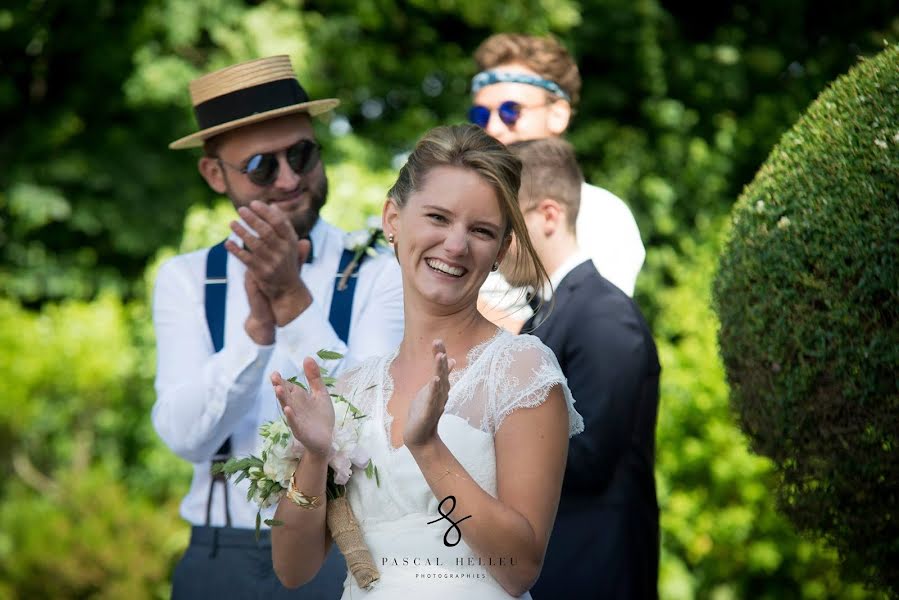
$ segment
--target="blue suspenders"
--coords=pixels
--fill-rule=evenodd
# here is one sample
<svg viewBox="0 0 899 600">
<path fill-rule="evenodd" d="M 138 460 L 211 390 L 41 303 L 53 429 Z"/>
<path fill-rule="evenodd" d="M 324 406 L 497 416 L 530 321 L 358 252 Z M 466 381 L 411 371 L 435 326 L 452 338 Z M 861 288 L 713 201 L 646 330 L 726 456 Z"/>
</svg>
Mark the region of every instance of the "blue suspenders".
<svg viewBox="0 0 899 600">
<path fill-rule="evenodd" d="M 206 274 L 204 299 L 206 320 L 215 352 L 221 351 L 224 343 L 224 332 L 227 284 L 227 259 L 228 253 L 222 241 L 208 250 L 206 262 Z M 348 279 L 345 289 L 339 289 L 339 283 L 343 272 L 355 256 L 354 251 L 345 249 L 342 254 L 339 267 L 335 277 L 329 320 L 337 335 L 344 343 L 348 343 L 353 301 L 358 273 L 358 268 Z M 225 492 L 226 526 L 231 526 L 230 514 L 228 510 L 227 487 L 223 475 L 213 476 L 207 502 L 206 526 L 210 525 L 212 491 L 216 481 L 222 481 Z M 213 462 L 226 461 L 231 452 L 229 436 L 213 458 Z M 362 254 L 360 265 L 367 255 Z"/>
</svg>

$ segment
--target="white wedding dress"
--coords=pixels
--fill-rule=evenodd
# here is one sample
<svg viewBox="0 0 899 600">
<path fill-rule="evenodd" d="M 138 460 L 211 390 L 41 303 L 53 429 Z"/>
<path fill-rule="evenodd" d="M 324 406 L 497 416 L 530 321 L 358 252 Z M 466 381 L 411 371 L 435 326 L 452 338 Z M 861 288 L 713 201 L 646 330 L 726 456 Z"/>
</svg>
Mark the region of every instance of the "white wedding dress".
<svg viewBox="0 0 899 600">
<path fill-rule="evenodd" d="M 395 450 L 390 441 L 392 417 L 385 408 L 394 390 L 389 371 L 394 355 L 368 360 L 349 373 L 339 387 L 347 398 L 365 414 L 361 443 L 367 447 L 378 470 L 380 485 L 360 472 L 352 475 L 346 493 L 381 577 L 369 590 L 361 590 L 350 573 L 346 578 L 342 600 L 375 600 L 411 598 L 485 600 L 510 598 L 463 540 L 449 548 L 444 543 L 445 533 L 450 544 L 458 540 L 458 533 L 446 519 L 427 524 L 442 517 L 435 497 L 405 445 Z M 501 329 L 495 336 L 469 351 L 466 369 L 451 372 L 449 398 L 438 426 L 439 435 L 468 473 L 485 490 L 496 498 L 497 492 L 494 434 L 506 416 L 520 408 L 536 406 L 544 402 L 551 387 L 561 384 L 569 409 L 569 436 L 583 430 L 583 420 L 573 407 L 573 400 L 555 356 L 538 338 L 528 335 L 515 336 Z M 490 523 L 477 524 L 477 515 L 472 515 L 466 526 L 490 527 Z M 506 557 L 488 557 L 493 560 L 515 561 L 514 555 Z M 449 500 L 442 505 L 444 515 L 452 508 Z M 449 515 L 455 522 L 465 516 L 455 512 Z"/>
</svg>

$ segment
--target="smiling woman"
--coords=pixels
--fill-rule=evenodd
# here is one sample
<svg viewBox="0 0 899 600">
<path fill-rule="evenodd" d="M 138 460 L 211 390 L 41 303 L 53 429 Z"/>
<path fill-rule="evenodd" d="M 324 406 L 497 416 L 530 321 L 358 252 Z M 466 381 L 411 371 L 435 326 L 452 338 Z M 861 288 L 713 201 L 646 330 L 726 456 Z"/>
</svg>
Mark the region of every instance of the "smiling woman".
<svg viewBox="0 0 899 600">
<path fill-rule="evenodd" d="M 505 256 L 511 237 L 505 233 L 508 228 L 494 189 L 476 173 L 465 168 L 440 166 L 428 173 L 421 189 L 411 194 L 405 209 L 400 209 L 395 199 L 386 203 L 384 213 L 385 226 L 395 233 L 397 259 L 410 276 L 405 291 L 405 301 L 414 305 L 424 300 L 454 311 L 471 304 L 488 273 Z"/>
<path fill-rule="evenodd" d="M 524 251 L 516 255 L 515 260 L 528 263 L 535 280 L 530 282 L 537 290 L 549 278 L 531 244 L 517 200 L 521 168 L 520 161 L 481 129 L 471 126 L 437 127 L 420 141 L 389 192 L 384 211 L 384 230 L 395 235 L 397 255 L 402 265 L 406 241 L 419 240 L 430 233 L 445 238 L 442 250 L 431 249 L 425 260 L 439 261 L 470 270 L 479 256 L 471 256 L 483 251 L 492 252 L 487 270 L 495 270 L 505 257 L 511 239 L 509 234 L 514 234 Z M 482 273 L 477 273 L 471 280 L 479 279 Z M 457 260 L 467 264 L 454 264 Z"/>
<path fill-rule="evenodd" d="M 514 336 L 490 323 L 477 309 L 478 291 L 489 273 L 505 257 L 514 232 L 522 249 L 517 259 L 533 262 L 534 284 L 541 285 L 547 276 L 531 245 L 517 201 L 521 164 L 507 149 L 474 125 L 435 128 L 419 142 L 389 193 L 383 212 L 384 232 L 395 247 L 403 276 L 405 334 L 399 347 L 389 355 L 364 362 L 339 380 L 335 388 L 367 416 L 358 441 L 379 466 L 379 481 L 350 477 L 346 493 L 380 573 L 380 581 L 364 591 L 349 577 L 343 597 L 374 599 L 404 597 L 504 599 L 525 596 L 539 575 L 559 500 L 569 436 L 582 431 L 583 423 L 554 354 L 533 335 Z M 272 532 L 275 570 L 285 585 L 299 586 L 314 576 L 331 539 L 311 526 L 316 516 L 282 500 L 275 517 L 287 525 Z M 309 419 L 332 406 L 312 361 L 308 361 L 309 391 L 273 375 L 273 383 L 295 438 L 308 447 L 329 434 L 328 418 Z M 313 494 L 325 477 L 322 461 L 304 457 L 293 476 L 299 489 Z M 441 520 L 451 522 L 449 538 Z"/>
</svg>

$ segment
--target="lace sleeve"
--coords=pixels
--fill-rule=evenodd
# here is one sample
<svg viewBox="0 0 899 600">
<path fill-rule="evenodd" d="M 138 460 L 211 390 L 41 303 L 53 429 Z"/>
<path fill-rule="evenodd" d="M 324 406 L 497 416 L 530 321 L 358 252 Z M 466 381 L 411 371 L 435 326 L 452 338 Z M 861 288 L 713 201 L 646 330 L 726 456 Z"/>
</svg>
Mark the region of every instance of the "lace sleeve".
<svg viewBox="0 0 899 600">
<path fill-rule="evenodd" d="M 493 431 L 498 430 L 505 418 L 518 409 L 538 406 L 543 403 L 554 386 L 560 385 L 568 408 L 569 418 L 569 437 L 580 433 L 584 428 L 583 418 L 574 408 L 574 400 L 555 355 L 536 337 L 529 335 L 520 335 L 513 338 L 513 342 L 501 351 L 493 373 L 496 384 L 493 395 Z"/>
</svg>

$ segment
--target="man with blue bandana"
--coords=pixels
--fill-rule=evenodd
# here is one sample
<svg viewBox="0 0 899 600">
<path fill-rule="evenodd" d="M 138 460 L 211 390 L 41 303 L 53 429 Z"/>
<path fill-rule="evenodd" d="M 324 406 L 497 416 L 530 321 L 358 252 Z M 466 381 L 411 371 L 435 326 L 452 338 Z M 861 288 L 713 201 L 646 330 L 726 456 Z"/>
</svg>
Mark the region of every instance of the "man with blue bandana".
<svg viewBox="0 0 899 600">
<path fill-rule="evenodd" d="M 491 36 L 481 44 L 474 56 L 480 72 L 472 79 L 472 106 L 468 114 L 471 121 L 505 144 L 522 141 L 562 136 L 568 127 L 580 95 L 581 80 L 577 65 L 564 47 L 553 38 L 502 33 Z M 633 294 L 636 279 L 645 258 L 645 250 L 634 218 L 628 206 L 613 193 L 584 182 L 581 192 L 581 207 L 576 226 L 579 243 L 603 276 L 629 295 Z M 511 289 L 499 274 L 491 274 L 482 291 L 480 307 L 497 324 L 516 332 L 530 315 L 530 309 L 523 302 L 525 294 Z"/>
</svg>

